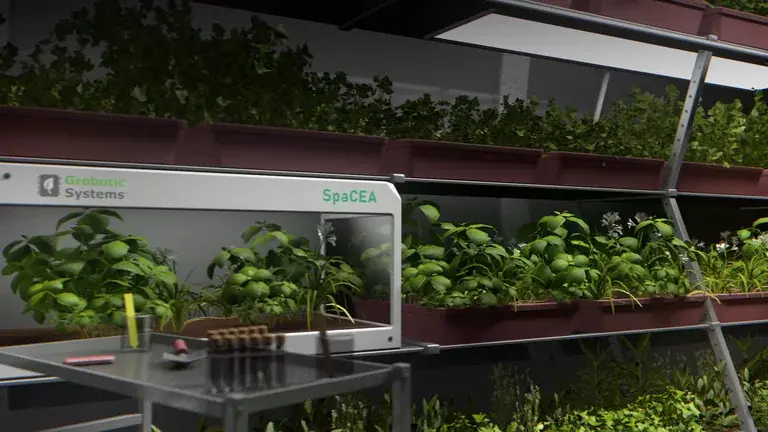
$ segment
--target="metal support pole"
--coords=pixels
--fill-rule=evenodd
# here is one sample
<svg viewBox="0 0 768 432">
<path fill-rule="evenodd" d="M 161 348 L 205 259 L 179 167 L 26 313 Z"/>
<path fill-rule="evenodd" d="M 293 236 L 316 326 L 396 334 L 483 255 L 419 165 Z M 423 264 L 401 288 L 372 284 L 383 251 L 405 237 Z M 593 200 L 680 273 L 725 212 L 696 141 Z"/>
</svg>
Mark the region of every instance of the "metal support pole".
<svg viewBox="0 0 768 432">
<path fill-rule="evenodd" d="M 708 51 L 699 51 L 695 61 L 691 79 L 685 99 L 674 141 L 668 162 L 665 168 L 663 179 L 662 190 L 668 190 L 675 189 L 690 136 L 693 123 L 695 118 L 695 114 L 711 60 L 713 54 Z"/>
<path fill-rule="evenodd" d="M 703 321 L 709 325 L 708 336 L 713 352 L 723 368 L 723 376 L 726 386 L 729 390 L 730 401 L 733 406 L 741 424 L 741 432 L 757 432 L 750 412 L 749 405 L 744 394 L 738 373 L 734 365 L 722 331 L 721 324 L 717 318 L 714 306 L 708 297 L 705 302 L 705 309 Z M 667 196 L 662 199 L 667 216 L 675 225 L 678 238 L 688 242 L 689 238 L 678 204 L 674 196 Z M 698 262 L 692 261 L 687 264 L 687 272 L 692 282 L 697 286 L 703 287 L 703 279 Z M 673 190 L 671 195 L 675 195 Z"/>
<path fill-rule="evenodd" d="M 139 399 L 140 408 L 140 413 L 142 417 L 141 426 L 141 432 L 152 432 L 152 401 L 147 399 Z"/>
<path fill-rule="evenodd" d="M 412 427 L 412 420 L 411 409 L 412 405 L 411 370 L 411 365 L 404 363 L 397 363 L 393 365 L 396 375 L 398 375 L 392 385 L 392 432 L 410 432 Z"/>
<path fill-rule="evenodd" d="M 605 100 L 605 98 L 610 79 L 611 73 L 610 71 L 605 71 L 602 78 L 601 86 L 599 91 L 594 113 L 593 118 L 593 123 L 597 123 L 600 119 Z"/>
<path fill-rule="evenodd" d="M 225 408 L 225 413 L 223 421 L 223 432 L 248 432 L 249 418 L 248 414 L 243 413 L 242 410 L 230 403 L 228 403 Z"/>
</svg>

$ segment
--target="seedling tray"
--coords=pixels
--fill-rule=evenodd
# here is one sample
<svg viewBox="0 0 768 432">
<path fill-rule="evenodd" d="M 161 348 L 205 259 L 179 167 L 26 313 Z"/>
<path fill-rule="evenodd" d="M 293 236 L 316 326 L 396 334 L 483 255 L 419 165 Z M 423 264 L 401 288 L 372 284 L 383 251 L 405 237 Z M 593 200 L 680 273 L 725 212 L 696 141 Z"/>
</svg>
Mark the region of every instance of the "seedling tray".
<svg viewBox="0 0 768 432">
<path fill-rule="evenodd" d="M 162 358 L 163 352 L 173 352 L 173 342 L 178 336 L 154 333 L 151 349 L 145 352 L 120 352 L 120 337 L 111 337 L 0 348 L 0 363 L 60 378 L 78 384 L 114 392 L 119 394 L 205 415 L 222 418 L 228 409 L 246 413 L 262 411 L 303 402 L 309 399 L 328 397 L 341 392 L 350 392 L 385 385 L 394 381 L 398 375 L 392 366 L 333 358 L 331 364 L 334 376 L 330 379 L 324 369 L 325 361 L 318 357 L 289 353 L 284 353 L 285 381 L 266 389 L 212 395 L 208 387 L 206 361 L 195 362 L 186 368 L 176 369 Z M 115 354 L 116 362 L 108 365 L 73 367 L 62 364 L 65 357 Z M 204 351 L 205 339 L 185 338 L 191 357 Z"/>
</svg>

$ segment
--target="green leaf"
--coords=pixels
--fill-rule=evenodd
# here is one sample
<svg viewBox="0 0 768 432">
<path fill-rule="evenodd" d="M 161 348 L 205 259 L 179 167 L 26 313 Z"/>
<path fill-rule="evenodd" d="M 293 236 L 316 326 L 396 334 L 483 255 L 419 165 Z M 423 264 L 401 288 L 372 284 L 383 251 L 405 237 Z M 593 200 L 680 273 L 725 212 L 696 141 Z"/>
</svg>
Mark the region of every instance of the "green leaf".
<svg viewBox="0 0 768 432">
<path fill-rule="evenodd" d="M 28 307 L 33 308 L 39 304 L 46 294 L 46 292 L 39 292 L 31 297 L 28 302 Z"/>
<path fill-rule="evenodd" d="M 11 284 L 11 291 L 15 294 L 30 287 L 34 280 L 33 276 L 26 272 L 20 272 L 12 279 Z"/>
<path fill-rule="evenodd" d="M 438 293 L 443 293 L 450 289 L 452 285 L 451 281 L 447 278 L 441 275 L 433 275 L 430 280 L 431 284 L 435 289 Z"/>
<path fill-rule="evenodd" d="M 768 217 L 762 217 L 764 218 L 760 218 L 754 221 L 752 225 L 753 228 L 757 228 L 758 226 L 763 224 L 768 223 Z"/>
<path fill-rule="evenodd" d="M 53 236 L 34 236 L 28 239 L 27 243 L 35 247 L 39 251 L 44 254 L 51 256 L 55 255 L 57 246 L 57 238 Z"/>
<path fill-rule="evenodd" d="M 57 232 L 64 224 L 85 214 L 85 212 L 83 211 L 76 211 L 78 212 L 73 212 L 66 215 L 58 220 L 56 227 Z"/>
<path fill-rule="evenodd" d="M 421 212 L 422 212 L 429 222 L 430 224 L 434 224 L 438 221 L 440 217 L 440 213 L 438 209 L 434 206 L 429 204 L 423 204 L 418 207 Z"/>
<path fill-rule="evenodd" d="M 58 279 L 50 281 L 44 283 L 44 289 L 47 290 L 59 291 L 63 289 L 64 287 L 63 283 L 70 279 L 68 278 L 61 278 L 63 279 Z"/>
<path fill-rule="evenodd" d="M 86 263 L 82 261 L 69 261 L 61 263 L 57 266 L 57 270 L 61 271 L 71 276 L 76 276 L 80 273 Z"/>
<path fill-rule="evenodd" d="M 750 230 L 746 229 L 742 229 L 736 232 L 740 240 L 743 241 L 744 241 L 751 237 L 751 233 Z"/>
<path fill-rule="evenodd" d="M 109 209 L 96 209 L 91 211 L 94 213 L 114 218 L 119 220 L 123 222 L 121 215 L 117 212 L 113 210 Z"/>
<path fill-rule="evenodd" d="M 156 266 L 153 271 L 153 275 L 161 281 L 167 285 L 172 286 L 177 282 L 177 278 L 175 274 L 166 266 Z"/>
<path fill-rule="evenodd" d="M 479 246 L 487 244 L 490 239 L 489 235 L 485 232 L 474 228 L 473 229 L 469 229 L 466 233 L 471 242 L 476 245 Z"/>
<path fill-rule="evenodd" d="M 249 263 L 253 263 L 256 261 L 256 257 L 254 253 L 251 249 L 247 248 L 234 248 L 228 252 L 244 261 Z"/>
<path fill-rule="evenodd" d="M 566 219 L 570 222 L 577 224 L 585 235 L 589 235 L 590 231 L 589 227 L 582 219 L 574 217 L 570 217 Z"/>
<path fill-rule="evenodd" d="M 632 251 L 636 251 L 639 247 L 639 242 L 637 238 L 631 237 L 621 237 L 618 241 L 622 246 Z"/>
<path fill-rule="evenodd" d="M 565 222 L 565 218 L 558 215 L 554 216 L 553 215 L 542 217 L 539 221 L 539 225 L 543 226 L 548 230 L 553 232 L 562 226 Z"/>
<path fill-rule="evenodd" d="M 137 265 L 132 263 L 128 261 L 123 261 L 113 265 L 112 268 L 116 270 L 120 270 L 136 274 L 143 275 L 144 273 Z"/>
<path fill-rule="evenodd" d="M 668 237 L 672 237 L 674 234 L 674 230 L 671 225 L 667 224 L 663 222 L 655 222 L 655 224 L 654 224 L 659 231 L 662 236 L 666 238 Z"/>
<path fill-rule="evenodd" d="M 129 246 L 125 243 L 121 241 L 114 241 L 102 246 L 104 252 L 107 257 L 113 260 L 116 260 L 121 258 L 127 254 L 129 250 Z"/>
<path fill-rule="evenodd" d="M 77 308 L 83 301 L 76 295 L 72 293 L 63 293 L 56 296 L 57 303 L 65 307 L 73 309 Z"/>
<path fill-rule="evenodd" d="M 25 242 L 23 241 L 25 240 L 16 240 L 5 246 L 2 252 L 3 257 L 7 259 L 8 258 L 11 251 L 15 248 Z"/>
<path fill-rule="evenodd" d="M 270 235 L 274 237 L 277 240 L 283 245 L 289 245 L 290 241 L 286 234 L 281 231 L 275 231 L 270 233 Z"/>
<path fill-rule="evenodd" d="M 442 259 L 445 254 L 445 251 L 443 247 L 432 245 L 424 245 L 417 248 L 417 252 L 421 255 L 426 258 L 433 259 Z"/>
<path fill-rule="evenodd" d="M 77 224 L 81 226 L 86 226 L 90 228 L 94 233 L 101 234 L 105 233 L 109 225 L 110 221 L 108 216 L 103 215 L 93 212 L 89 212 L 84 215 L 78 220 Z"/>
</svg>

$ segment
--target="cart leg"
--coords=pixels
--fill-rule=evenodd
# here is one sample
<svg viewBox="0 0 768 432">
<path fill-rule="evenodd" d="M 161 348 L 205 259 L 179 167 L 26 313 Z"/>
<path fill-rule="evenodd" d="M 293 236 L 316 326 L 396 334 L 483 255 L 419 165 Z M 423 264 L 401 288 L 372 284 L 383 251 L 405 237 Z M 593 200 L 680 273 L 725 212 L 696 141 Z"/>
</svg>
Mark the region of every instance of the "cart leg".
<svg viewBox="0 0 768 432">
<path fill-rule="evenodd" d="M 142 414 L 141 431 L 144 432 L 152 432 L 152 403 L 150 400 L 142 399 L 139 401 L 140 405 L 140 413 Z"/>
<path fill-rule="evenodd" d="M 248 431 L 249 421 L 249 416 L 234 406 L 228 404 L 225 409 L 225 414 L 223 424 L 224 432 L 244 432 Z"/>
<path fill-rule="evenodd" d="M 397 363 L 393 365 L 398 376 L 392 385 L 392 432 L 410 432 L 412 427 L 411 406 L 411 400 L 412 396 L 411 389 L 411 365 L 404 363 Z"/>
</svg>

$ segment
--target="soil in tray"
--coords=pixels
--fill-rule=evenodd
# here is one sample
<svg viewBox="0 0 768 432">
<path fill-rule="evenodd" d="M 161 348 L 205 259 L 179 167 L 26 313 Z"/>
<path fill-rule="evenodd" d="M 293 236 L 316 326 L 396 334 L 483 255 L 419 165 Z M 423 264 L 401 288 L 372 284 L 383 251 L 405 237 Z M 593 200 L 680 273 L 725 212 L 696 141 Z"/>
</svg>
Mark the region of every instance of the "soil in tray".
<svg viewBox="0 0 768 432">
<path fill-rule="evenodd" d="M 189 321 L 181 332 L 182 336 L 204 338 L 209 330 L 216 330 L 220 329 L 246 326 L 238 318 L 201 318 Z M 314 317 L 310 327 L 307 326 L 306 318 L 302 316 L 293 316 L 272 319 L 258 324 L 268 326 L 270 332 L 288 333 L 292 333 L 312 331 L 319 331 L 317 315 Z M 372 325 L 359 322 L 352 322 L 347 319 L 342 318 L 326 317 L 327 330 L 342 330 L 373 327 Z"/>
</svg>

